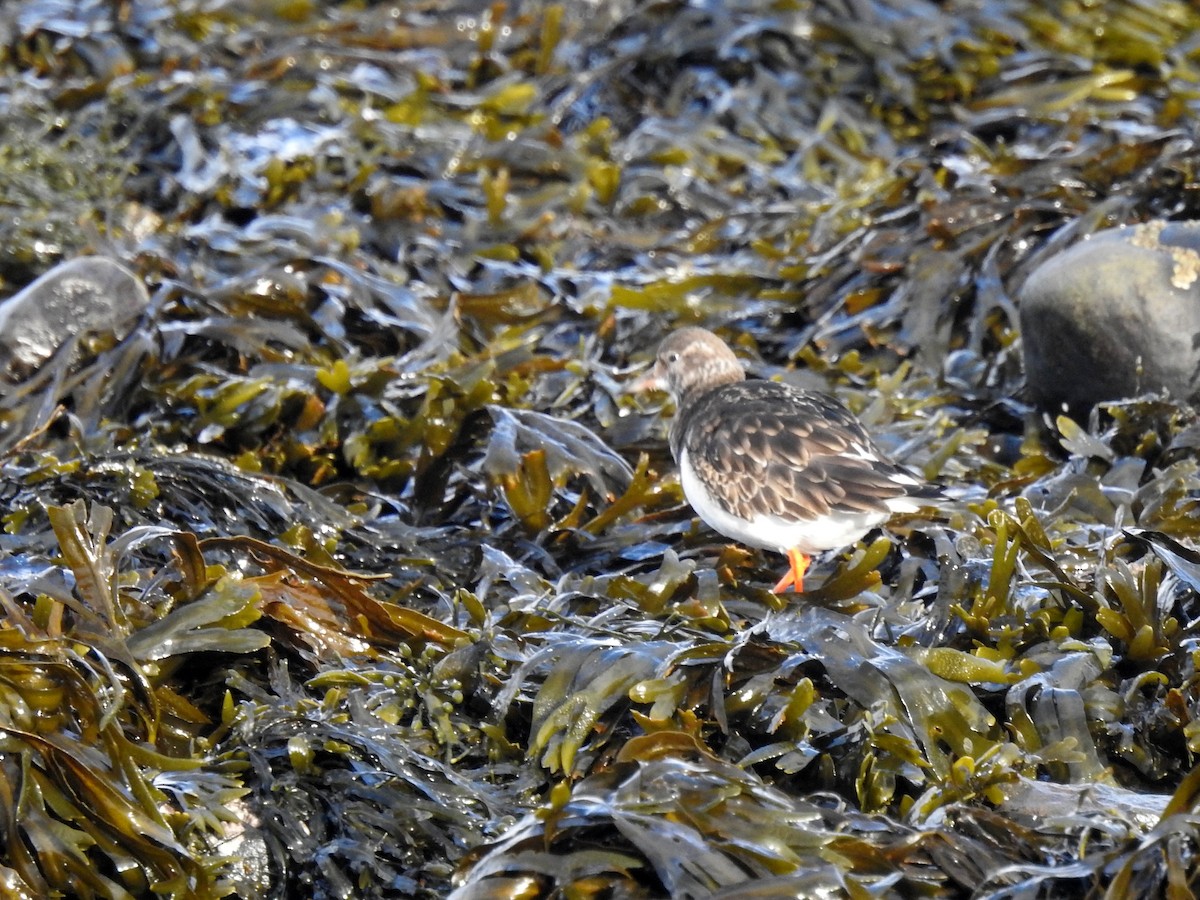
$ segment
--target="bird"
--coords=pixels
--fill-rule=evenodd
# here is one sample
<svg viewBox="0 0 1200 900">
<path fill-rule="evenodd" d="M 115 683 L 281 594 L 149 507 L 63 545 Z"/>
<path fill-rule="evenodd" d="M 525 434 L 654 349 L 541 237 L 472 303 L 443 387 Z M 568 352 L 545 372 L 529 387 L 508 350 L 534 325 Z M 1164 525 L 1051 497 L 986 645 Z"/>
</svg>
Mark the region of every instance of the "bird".
<svg viewBox="0 0 1200 900">
<path fill-rule="evenodd" d="M 653 367 L 635 385 L 638 390 L 665 389 L 677 407 L 669 431 L 669 446 L 677 464 L 683 493 L 702 521 L 719 533 L 744 544 L 786 554 L 790 567 L 773 590 L 803 592 L 803 579 L 814 554 L 849 545 L 896 513 L 914 512 L 942 496 L 941 488 L 890 460 L 851 411 L 830 394 L 768 380 L 748 379 L 742 363 L 722 338 L 700 327 L 681 327 L 661 342 Z"/>
</svg>

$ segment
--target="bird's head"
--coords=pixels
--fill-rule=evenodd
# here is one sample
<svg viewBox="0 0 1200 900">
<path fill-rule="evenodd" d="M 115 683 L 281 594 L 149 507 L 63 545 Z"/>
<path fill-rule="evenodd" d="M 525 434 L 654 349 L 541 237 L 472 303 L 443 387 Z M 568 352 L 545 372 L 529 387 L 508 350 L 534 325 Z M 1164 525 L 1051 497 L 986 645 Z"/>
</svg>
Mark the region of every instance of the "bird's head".
<svg viewBox="0 0 1200 900">
<path fill-rule="evenodd" d="M 667 391 L 678 405 L 687 394 L 706 391 L 717 386 L 742 380 L 746 376 L 742 364 L 726 344 L 713 333 L 698 327 L 686 327 L 671 333 L 660 345 L 654 366 L 633 387 L 639 390 L 659 389 Z"/>
</svg>

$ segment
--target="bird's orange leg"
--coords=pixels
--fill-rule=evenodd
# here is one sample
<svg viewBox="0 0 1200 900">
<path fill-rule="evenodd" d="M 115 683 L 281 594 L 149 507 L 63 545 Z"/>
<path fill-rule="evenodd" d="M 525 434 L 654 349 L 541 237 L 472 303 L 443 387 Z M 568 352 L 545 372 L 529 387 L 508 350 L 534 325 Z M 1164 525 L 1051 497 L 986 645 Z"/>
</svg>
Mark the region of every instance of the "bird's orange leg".
<svg viewBox="0 0 1200 900">
<path fill-rule="evenodd" d="M 795 592 L 799 593 L 803 592 L 803 577 L 812 559 L 795 548 L 786 551 L 789 561 L 789 570 L 774 588 L 775 593 L 783 592 L 789 587 L 793 587 Z"/>
</svg>

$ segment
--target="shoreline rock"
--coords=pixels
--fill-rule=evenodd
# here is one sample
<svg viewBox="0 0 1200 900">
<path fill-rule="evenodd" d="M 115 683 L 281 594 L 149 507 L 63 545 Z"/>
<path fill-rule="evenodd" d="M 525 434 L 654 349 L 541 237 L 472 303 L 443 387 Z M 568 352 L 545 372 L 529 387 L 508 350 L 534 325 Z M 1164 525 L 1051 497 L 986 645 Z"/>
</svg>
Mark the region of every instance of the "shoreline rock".
<svg viewBox="0 0 1200 900">
<path fill-rule="evenodd" d="M 0 303 L 0 352 L 6 373 L 11 377 L 38 368 L 72 338 L 89 333 L 111 332 L 119 341 L 129 333 L 150 302 L 150 296 L 142 282 L 129 270 L 112 259 L 96 256 L 86 256 L 67 261 L 53 268 L 18 292 Z"/>
<path fill-rule="evenodd" d="M 1194 401 L 1200 397 L 1200 243 L 1200 221 L 1154 221 L 1103 231 L 1049 259 L 1032 273 L 1020 292 L 1020 316 L 1027 383 L 1036 405 L 1049 412 L 1083 413 L 1099 402 L 1165 391 L 1176 398 Z"/>
</svg>

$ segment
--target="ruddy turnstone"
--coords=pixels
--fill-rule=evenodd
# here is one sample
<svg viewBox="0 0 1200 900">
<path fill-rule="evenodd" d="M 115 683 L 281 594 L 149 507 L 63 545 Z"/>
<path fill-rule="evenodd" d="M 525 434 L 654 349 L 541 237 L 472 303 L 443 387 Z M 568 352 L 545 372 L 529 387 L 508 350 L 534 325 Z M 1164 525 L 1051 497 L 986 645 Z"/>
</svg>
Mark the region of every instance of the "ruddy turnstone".
<svg viewBox="0 0 1200 900">
<path fill-rule="evenodd" d="M 742 364 L 722 339 L 702 328 L 685 327 L 668 336 L 661 344 L 654 367 L 637 386 L 668 390 L 677 407 L 668 437 L 685 496 L 701 519 L 716 531 L 742 543 L 787 554 L 791 567 L 774 589 L 803 591 L 803 577 L 813 554 L 850 544 L 897 512 L 911 512 L 940 495 L 940 490 L 887 458 L 854 415 L 832 396 L 771 381 L 746 379 Z"/>
</svg>

